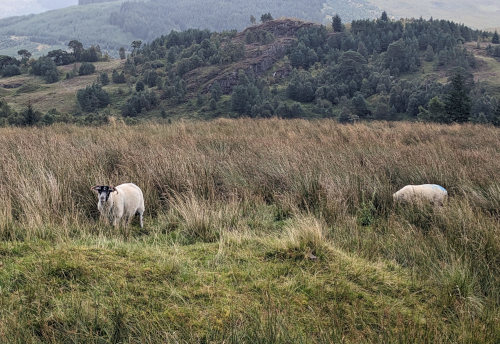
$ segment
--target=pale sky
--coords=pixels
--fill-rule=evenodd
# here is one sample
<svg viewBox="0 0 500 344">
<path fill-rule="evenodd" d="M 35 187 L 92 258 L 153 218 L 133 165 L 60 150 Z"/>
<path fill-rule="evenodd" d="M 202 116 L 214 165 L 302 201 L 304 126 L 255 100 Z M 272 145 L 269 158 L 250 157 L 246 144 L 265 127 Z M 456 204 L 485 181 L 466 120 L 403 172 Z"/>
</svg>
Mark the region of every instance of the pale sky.
<svg viewBox="0 0 500 344">
<path fill-rule="evenodd" d="M 43 12 L 52 9 L 61 8 L 77 4 L 79 0 L 0 0 L 0 18 Z"/>
</svg>

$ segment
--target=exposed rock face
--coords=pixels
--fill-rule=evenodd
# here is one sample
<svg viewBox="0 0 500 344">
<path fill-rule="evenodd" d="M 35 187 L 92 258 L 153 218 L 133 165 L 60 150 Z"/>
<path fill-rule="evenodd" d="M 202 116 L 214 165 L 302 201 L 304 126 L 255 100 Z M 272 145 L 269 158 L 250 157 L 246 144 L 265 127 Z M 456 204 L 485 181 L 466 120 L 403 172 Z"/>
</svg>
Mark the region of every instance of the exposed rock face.
<svg viewBox="0 0 500 344">
<path fill-rule="evenodd" d="M 266 73 L 275 66 L 276 62 L 282 59 L 285 55 L 288 49 L 296 40 L 295 34 L 302 28 L 315 26 L 318 24 L 291 19 L 282 19 L 267 22 L 261 25 L 251 27 L 237 34 L 232 42 L 245 45 L 245 57 L 241 60 L 231 64 L 220 67 L 208 67 L 212 69 L 207 73 L 203 73 L 197 68 L 186 75 L 189 90 L 194 90 L 201 85 L 203 90 L 208 91 L 215 82 L 219 83 L 224 94 L 229 94 L 238 83 L 238 76 L 241 70 L 248 75 L 260 76 Z M 251 44 L 245 44 L 245 40 L 247 34 L 252 31 L 264 31 L 272 33 L 275 37 L 274 41 L 268 44 L 253 43 Z M 285 65 L 278 68 L 274 71 L 272 77 L 278 79 L 287 77 L 291 71 L 291 66 Z"/>
<path fill-rule="evenodd" d="M 13 83 L 9 84 L 4 84 L 0 86 L 6 89 L 14 89 L 22 86 L 24 84 L 20 83 Z"/>
<path fill-rule="evenodd" d="M 263 30 L 272 33 L 276 38 L 281 37 L 294 37 L 298 30 L 302 28 L 307 27 L 317 26 L 317 24 L 309 22 L 306 22 L 294 19 L 281 19 L 267 22 L 257 26 L 250 27 L 238 34 L 236 38 L 244 39 L 248 31 Z"/>
</svg>

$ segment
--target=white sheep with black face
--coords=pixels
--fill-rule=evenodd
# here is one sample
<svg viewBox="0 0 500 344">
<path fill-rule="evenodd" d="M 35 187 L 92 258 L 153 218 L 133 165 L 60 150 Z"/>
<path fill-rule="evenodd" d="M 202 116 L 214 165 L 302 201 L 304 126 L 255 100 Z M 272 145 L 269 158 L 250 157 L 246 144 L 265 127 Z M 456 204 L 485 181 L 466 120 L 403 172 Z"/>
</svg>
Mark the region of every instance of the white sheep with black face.
<svg viewBox="0 0 500 344">
<path fill-rule="evenodd" d="M 126 183 L 115 187 L 111 186 L 95 186 L 91 188 L 98 193 L 98 209 L 102 217 L 111 221 L 114 227 L 118 227 L 123 222 L 126 227 L 133 217 L 138 213 L 140 217 L 140 226 L 143 228 L 144 198 L 141 189 L 136 185 L 132 183 Z"/>
<path fill-rule="evenodd" d="M 428 201 L 436 205 L 443 205 L 448 195 L 446 189 L 439 185 L 433 184 L 425 184 L 421 185 L 407 185 L 392 195 L 395 202 L 405 202 L 424 201 Z"/>
</svg>

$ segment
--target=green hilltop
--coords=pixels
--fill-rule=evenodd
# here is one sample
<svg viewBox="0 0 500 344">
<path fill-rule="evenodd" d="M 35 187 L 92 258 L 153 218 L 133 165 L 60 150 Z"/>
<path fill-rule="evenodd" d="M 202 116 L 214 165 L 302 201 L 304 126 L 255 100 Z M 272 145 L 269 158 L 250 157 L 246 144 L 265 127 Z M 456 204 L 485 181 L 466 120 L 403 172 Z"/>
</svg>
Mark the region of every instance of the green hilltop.
<svg viewBox="0 0 500 344">
<path fill-rule="evenodd" d="M 74 6 L 35 15 L 0 19 L 0 54 L 13 55 L 20 49 L 28 49 L 38 55 L 62 46 L 72 39 L 78 39 L 87 45 L 98 44 L 114 56 L 121 46 L 128 47 L 132 39 L 151 40 L 172 30 L 182 31 L 191 28 L 208 29 L 214 31 L 237 29 L 243 29 L 250 24 L 250 15 L 259 19 L 261 14 L 269 12 L 276 16 L 296 17 L 321 23 L 329 21 L 332 15 L 338 13 L 346 20 L 374 17 L 374 7 L 370 6 L 363 0 L 357 0 L 339 3 L 333 7 L 320 0 L 305 2 L 296 0 L 290 1 L 273 0 L 269 1 L 260 0 L 251 2 L 240 0 L 221 3 L 215 0 L 159 1 L 133 2 L 122 0 L 105 2 L 91 3 L 82 6 Z"/>
<path fill-rule="evenodd" d="M 136 1 L 116 0 L 112 1 L 80 0 L 81 6 L 73 6 L 30 16 L 7 18 L 0 20 L 0 54 L 13 55 L 20 49 L 28 49 L 38 55 L 45 53 L 49 50 L 62 47 L 69 39 L 77 39 L 88 45 L 99 44 L 101 48 L 116 56 L 119 47 L 128 45 L 133 39 L 152 40 L 159 36 L 172 30 L 182 31 L 191 28 L 206 29 L 217 31 L 236 29 L 241 30 L 250 24 L 250 15 L 260 19 L 261 14 L 270 12 L 275 18 L 284 17 L 293 17 L 325 24 L 337 13 L 347 22 L 359 19 L 375 19 L 384 8 L 392 18 L 422 16 L 427 19 L 433 16 L 445 19 L 457 19 L 476 28 L 495 27 L 499 20 L 498 5 L 488 0 L 482 0 L 472 5 L 466 1 L 455 2 L 451 5 L 428 1 L 416 3 L 381 0 L 352 0 L 348 1 L 314 0 L 306 2 L 295 0 L 290 1 L 270 0 L 243 1 L 189 0 L 184 1 L 160 0 Z"/>
<path fill-rule="evenodd" d="M 189 117 L 207 119 L 218 117 L 272 117 L 333 118 L 346 122 L 361 120 L 400 120 L 444 122 L 468 122 L 500 124 L 500 63 L 500 45 L 494 43 L 495 35 L 445 20 L 390 20 L 385 13 L 379 20 L 356 20 L 345 26 L 339 16 L 328 26 L 295 19 L 272 20 L 272 15 L 262 17 L 264 22 L 241 31 L 214 32 L 206 30 L 192 29 L 180 32 L 175 31 L 146 43 L 135 39 L 132 52 L 121 51 L 122 59 L 112 59 L 98 46 L 88 46 L 74 40 L 70 44 L 72 52 L 57 49 L 38 59 L 29 59 L 29 52 L 18 60 L 5 56 L 1 59 L 3 76 L 0 80 L 0 94 L 13 112 L 2 111 L 3 124 L 23 124 L 22 115 L 29 105 L 47 117 L 46 122 L 68 121 L 101 123 L 114 116 L 132 123 L 148 119 Z"/>
</svg>

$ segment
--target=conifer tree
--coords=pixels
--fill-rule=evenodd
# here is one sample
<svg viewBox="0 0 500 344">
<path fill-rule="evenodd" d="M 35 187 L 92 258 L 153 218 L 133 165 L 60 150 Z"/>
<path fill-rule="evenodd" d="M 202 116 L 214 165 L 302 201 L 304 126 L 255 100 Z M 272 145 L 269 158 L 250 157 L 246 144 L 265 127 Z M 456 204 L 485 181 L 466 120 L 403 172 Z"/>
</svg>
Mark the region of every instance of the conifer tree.
<svg viewBox="0 0 500 344">
<path fill-rule="evenodd" d="M 32 105 L 30 104 L 29 104 L 27 109 L 21 114 L 24 118 L 24 125 L 30 126 L 34 125 L 39 122 L 41 118 L 41 114 L 33 109 Z"/>
<path fill-rule="evenodd" d="M 451 78 L 450 90 L 446 97 L 445 102 L 445 107 L 447 116 L 449 121 L 453 122 L 462 123 L 467 121 L 470 115 L 471 107 L 471 101 L 468 94 L 465 83 L 465 78 L 462 72 L 458 72 Z"/>
<path fill-rule="evenodd" d="M 270 21 L 274 20 L 273 19 L 273 18 L 271 14 L 272 13 L 264 13 L 266 14 L 262 14 L 261 18 L 261 22 L 264 23 Z"/>
<path fill-rule="evenodd" d="M 497 31 L 495 31 L 494 35 L 493 33 L 492 42 L 494 44 L 500 44 L 500 39 Z"/>
<path fill-rule="evenodd" d="M 493 115 L 492 122 L 492 124 L 496 126 L 500 126 L 500 101 L 499 104 L 497 104 L 496 110 Z"/>
<path fill-rule="evenodd" d="M 428 62 L 432 62 L 434 59 L 434 51 L 431 45 L 429 44 L 427 47 L 425 55 L 425 60 Z"/>
<path fill-rule="evenodd" d="M 367 55 L 368 57 L 368 51 L 365 44 L 361 41 L 360 41 L 358 45 L 358 49 L 357 52 L 362 55 L 366 57 Z"/>
<path fill-rule="evenodd" d="M 119 52 L 120 59 L 124 60 L 126 58 L 126 54 L 125 49 L 124 47 L 120 47 Z"/>
<path fill-rule="evenodd" d="M 342 32 L 343 30 L 343 25 L 340 17 L 337 13 L 332 19 L 332 25 L 334 32 Z"/>
</svg>

